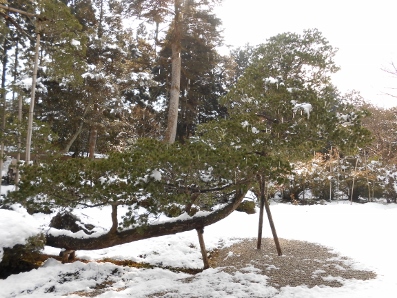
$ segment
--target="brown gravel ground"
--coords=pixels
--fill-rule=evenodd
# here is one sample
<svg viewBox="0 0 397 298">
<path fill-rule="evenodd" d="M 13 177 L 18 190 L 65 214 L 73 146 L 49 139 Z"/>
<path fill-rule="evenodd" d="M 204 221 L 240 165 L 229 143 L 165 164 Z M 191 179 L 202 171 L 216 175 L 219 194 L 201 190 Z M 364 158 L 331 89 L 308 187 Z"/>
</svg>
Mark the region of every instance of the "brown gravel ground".
<svg viewBox="0 0 397 298">
<path fill-rule="evenodd" d="M 211 267 L 222 267 L 225 272 L 232 273 L 240 271 L 260 269 L 256 271 L 269 277 L 268 281 L 269 285 L 279 289 L 285 286 L 296 286 L 305 285 L 309 287 L 320 286 L 340 287 L 343 285 L 340 281 L 341 279 L 350 279 L 367 280 L 376 278 L 376 273 L 371 271 L 355 270 L 351 259 L 339 256 L 326 247 L 316 244 L 308 242 L 293 240 L 279 239 L 283 255 L 278 257 L 273 238 L 266 238 L 262 240 L 262 250 L 256 250 L 256 239 L 246 239 L 231 246 L 213 252 L 211 258 Z"/>
<path fill-rule="evenodd" d="M 310 288 L 317 286 L 321 286 L 340 287 L 344 285 L 341 281 L 348 279 L 367 280 L 376 278 L 376 273 L 371 271 L 357 270 L 353 268 L 354 264 L 353 260 L 334 253 L 328 248 L 317 244 L 303 241 L 279 239 L 283 255 L 278 257 L 274 242 L 272 238 L 264 238 L 262 241 L 262 250 L 256 250 L 256 239 L 242 239 L 234 245 L 211 252 L 210 261 L 211 267 L 218 268 L 232 275 L 239 271 L 254 271 L 258 274 L 262 274 L 268 276 L 268 285 L 279 289 L 285 286 L 296 286 L 305 285 Z M 112 286 L 112 282 L 104 282 L 90 291 L 80 291 L 72 293 L 82 297 L 95 297 L 107 291 L 107 288 Z M 179 297 L 177 292 L 157 292 L 147 296 L 148 298 L 169 297 Z M 195 279 L 194 272 L 191 277 L 184 279 L 188 283 Z"/>
</svg>

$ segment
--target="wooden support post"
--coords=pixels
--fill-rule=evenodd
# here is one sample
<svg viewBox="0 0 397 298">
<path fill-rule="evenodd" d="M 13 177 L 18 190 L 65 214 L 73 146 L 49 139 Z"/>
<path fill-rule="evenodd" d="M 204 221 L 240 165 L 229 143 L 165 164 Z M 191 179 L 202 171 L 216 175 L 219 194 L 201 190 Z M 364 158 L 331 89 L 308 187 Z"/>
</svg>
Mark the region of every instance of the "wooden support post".
<svg viewBox="0 0 397 298">
<path fill-rule="evenodd" d="M 258 181 L 260 186 L 260 210 L 259 215 L 258 232 L 257 245 L 257 249 L 260 250 L 261 248 L 262 233 L 263 227 L 264 209 L 264 179 L 261 178 L 263 177 L 258 177 Z"/>
<path fill-rule="evenodd" d="M 62 257 L 62 263 L 65 264 L 63 263 L 73 262 L 75 259 L 75 250 L 64 250 L 59 253 L 59 256 Z"/>
<path fill-rule="evenodd" d="M 269 204 L 267 198 L 264 198 L 264 203 L 266 211 L 271 229 L 276 247 L 278 254 L 278 256 L 281 256 L 282 254 L 281 248 L 274 224 L 270 210 Z"/>
<path fill-rule="evenodd" d="M 267 215 L 271 229 L 273 237 L 279 257 L 283 254 L 282 253 L 281 248 L 275 227 L 272 217 L 269 204 L 267 198 L 267 192 L 265 192 L 265 180 L 263 176 L 258 176 L 258 180 L 260 187 L 260 208 L 259 221 L 258 230 L 257 249 L 261 249 L 262 231 L 263 226 L 264 208 L 266 211 Z"/>
<path fill-rule="evenodd" d="M 206 249 L 203 235 L 204 233 L 204 228 L 199 228 L 197 229 L 196 230 L 198 235 L 200 246 L 202 257 L 204 265 L 204 269 L 208 269 L 210 266 L 209 267 L 209 262 L 207 254 L 207 250 Z"/>
</svg>

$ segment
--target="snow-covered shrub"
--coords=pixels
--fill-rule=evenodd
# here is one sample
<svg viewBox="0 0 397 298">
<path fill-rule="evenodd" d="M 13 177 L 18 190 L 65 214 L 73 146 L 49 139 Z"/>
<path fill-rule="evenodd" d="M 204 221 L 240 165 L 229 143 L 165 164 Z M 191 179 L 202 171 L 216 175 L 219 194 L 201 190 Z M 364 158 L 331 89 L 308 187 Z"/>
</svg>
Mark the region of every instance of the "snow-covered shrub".
<svg viewBox="0 0 397 298">
<path fill-rule="evenodd" d="M 32 236 L 27 239 L 25 244 L 17 244 L 10 248 L 3 248 L 3 257 L 0 263 L 0 278 L 4 278 L 12 274 L 28 271 L 34 268 L 38 268 L 41 264 L 36 261 L 38 261 L 37 254 L 44 248 L 45 242 L 45 236 L 41 233 L 35 236 Z"/>
</svg>

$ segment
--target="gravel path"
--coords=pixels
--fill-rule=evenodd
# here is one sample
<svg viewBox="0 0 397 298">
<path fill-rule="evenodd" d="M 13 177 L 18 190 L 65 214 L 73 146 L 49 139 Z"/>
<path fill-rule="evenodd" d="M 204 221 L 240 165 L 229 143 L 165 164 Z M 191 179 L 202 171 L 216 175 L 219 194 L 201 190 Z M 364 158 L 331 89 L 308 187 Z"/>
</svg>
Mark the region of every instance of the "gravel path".
<svg viewBox="0 0 397 298">
<path fill-rule="evenodd" d="M 256 250 L 256 239 L 246 239 L 229 247 L 214 251 L 211 257 L 211 267 L 223 267 L 223 270 L 229 273 L 233 273 L 237 271 L 254 271 L 260 273 L 269 277 L 268 281 L 269 285 L 279 289 L 280 287 L 305 285 L 311 287 L 323 285 L 333 287 L 341 287 L 343 279 L 350 279 L 367 280 L 376 278 L 376 273 L 370 271 L 356 270 L 352 267 L 354 263 L 351 259 L 337 255 L 325 247 L 317 244 L 301 241 L 293 240 L 279 239 L 283 255 L 284 256 L 278 257 L 273 238 L 267 238 L 262 240 L 262 250 Z"/>
</svg>

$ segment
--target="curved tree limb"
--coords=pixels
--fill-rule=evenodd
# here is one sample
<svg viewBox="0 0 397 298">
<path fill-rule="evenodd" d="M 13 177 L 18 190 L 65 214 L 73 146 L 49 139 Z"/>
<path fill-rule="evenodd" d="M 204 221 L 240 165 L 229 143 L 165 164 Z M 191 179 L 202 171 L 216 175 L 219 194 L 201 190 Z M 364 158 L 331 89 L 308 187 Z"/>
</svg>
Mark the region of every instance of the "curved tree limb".
<svg viewBox="0 0 397 298">
<path fill-rule="evenodd" d="M 245 196 L 245 192 L 242 190 L 238 190 L 231 201 L 222 208 L 213 212 L 206 216 L 194 216 L 188 219 L 175 221 L 154 225 L 149 225 L 145 227 L 140 227 L 120 232 L 111 229 L 108 233 L 95 238 L 76 238 L 68 236 L 54 236 L 50 234 L 46 235 L 47 245 L 59 248 L 64 248 L 70 250 L 92 250 L 101 249 L 145 239 L 188 231 L 196 229 L 201 229 L 207 226 L 215 223 L 225 218 L 237 208 Z"/>
<path fill-rule="evenodd" d="M 25 15 L 29 17 L 38 17 L 39 15 L 27 12 L 23 10 L 16 9 L 11 7 L 0 4 L 0 8 L 6 10 L 6 11 L 10 11 L 18 13 Z"/>
</svg>

